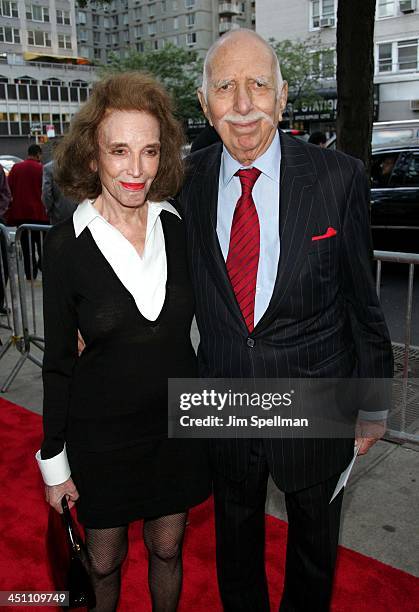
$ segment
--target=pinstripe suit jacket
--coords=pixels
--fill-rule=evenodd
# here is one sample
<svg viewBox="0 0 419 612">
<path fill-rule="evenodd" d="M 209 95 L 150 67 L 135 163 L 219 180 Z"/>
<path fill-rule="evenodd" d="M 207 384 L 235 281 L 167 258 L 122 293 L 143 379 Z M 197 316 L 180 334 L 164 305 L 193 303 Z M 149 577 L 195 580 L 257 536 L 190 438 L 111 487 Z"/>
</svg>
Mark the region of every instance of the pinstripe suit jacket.
<svg viewBox="0 0 419 612">
<path fill-rule="evenodd" d="M 268 308 L 252 333 L 248 332 L 229 281 L 216 233 L 217 198 L 222 145 L 218 143 L 192 154 L 189 159 L 187 179 L 179 196 L 179 205 L 185 221 L 191 273 L 196 299 L 196 316 L 201 338 L 198 354 L 201 375 L 207 377 L 295 377 L 391 377 L 393 369 L 391 345 L 387 328 L 376 295 L 371 266 L 371 246 L 368 213 L 368 186 L 362 162 L 343 154 L 309 145 L 280 133 L 282 156 L 280 174 L 280 226 L 281 254 L 273 294 Z M 271 475 L 278 486 L 286 491 L 297 490 L 319 482 L 344 469 L 353 453 L 353 440 L 300 439 L 296 440 L 266 439 L 264 444 Z M 219 440 L 211 442 L 214 468 L 237 480 L 245 477 L 249 459 L 250 440 Z M 336 235 L 327 239 L 312 241 L 313 236 L 324 234 L 329 227 L 336 229 Z"/>
</svg>

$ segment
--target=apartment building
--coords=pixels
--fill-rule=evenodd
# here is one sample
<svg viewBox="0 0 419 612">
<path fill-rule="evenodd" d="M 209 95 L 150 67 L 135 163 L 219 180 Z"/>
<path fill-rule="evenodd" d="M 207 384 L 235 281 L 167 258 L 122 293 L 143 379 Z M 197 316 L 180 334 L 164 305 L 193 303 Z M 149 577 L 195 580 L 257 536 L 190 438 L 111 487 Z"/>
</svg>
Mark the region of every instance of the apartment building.
<svg viewBox="0 0 419 612">
<path fill-rule="evenodd" d="M 419 118 L 419 0 L 377 0 L 374 40 L 375 58 L 375 120 L 397 120 Z M 301 123 L 301 127 L 326 131 L 333 131 L 336 117 L 336 82 L 335 77 L 336 55 L 336 20 L 338 0 L 256 0 L 256 31 L 265 38 L 298 40 L 315 39 L 319 41 L 323 74 L 319 92 L 324 100 L 310 106 L 296 109 L 295 119 Z"/>
<path fill-rule="evenodd" d="M 50 133 L 61 134 L 67 129 L 71 117 L 87 98 L 89 89 L 95 77 L 94 67 L 79 64 L 86 61 L 78 57 L 75 3 L 69 0 L 0 0 L 0 153 L 23 155 L 30 140 Z"/>
<path fill-rule="evenodd" d="M 255 0 L 230 1 L 216 0 L 114 0 L 108 4 L 90 4 L 84 9 L 77 9 L 77 26 L 79 54 L 84 57 L 100 63 L 105 63 L 111 51 L 123 58 L 128 56 L 131 50 L 142 52 L 146 49 L 162 49 L 168 42 L 183 48 L 196 50 L 200 56 L 204 56 L 211 44 L 221 35 L 228 31 L 242 27 L 253 28 L 255 20 Z"/>
<path fill-rule="evenodd" d="M 65 132 L 72 116 L 87 98 L 92 84 L 97 77 L 94 64 L 105 64 L 111 52 L 125 58 L 132 50 L 142 52 L 146 49 L 161 49 L 169 42 L 180 47 L 196 50 L 203 57 L 213 41 L 226 32 L 242 27 L 253 28 L 255 21 L 255 0 L 232 1 L 210 0 L 117 0 L 104 4 L 90 2 L 86 8 L 80 8 L 72 0 L 0 0 L 0 153 L 23 155 L 29 141 L 53 133 L 59 135 Z"/>
</svg>

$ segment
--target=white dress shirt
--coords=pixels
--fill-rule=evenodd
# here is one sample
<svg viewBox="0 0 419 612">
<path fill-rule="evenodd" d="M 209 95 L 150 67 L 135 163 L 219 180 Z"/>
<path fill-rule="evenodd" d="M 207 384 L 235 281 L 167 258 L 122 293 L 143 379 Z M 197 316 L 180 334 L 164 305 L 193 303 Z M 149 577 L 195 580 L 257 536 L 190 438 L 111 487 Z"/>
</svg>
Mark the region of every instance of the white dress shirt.
<svg viewBox="0 0 419 612">
<path fill-rule="evenodd" d="M 78 206 L 73 215 L 73 222 L 76 239 L 87 227 L 91 233 L 98 247 L 122 283 L 134 298 L 138 309 L 144 317 L 151 321 L 155 321 L 158 317 L 165 301 L 167 274 L 167 265 L 164 235 L 160 216 L 161 210 L 180 216 L 174 207 L 166 201 L 160 202 L 148 202 L 147 225 L 144 249 L 141 257 L 132 244 L 122 235 L 120 231 L 105 220 L 95 208 L 91 200 L 86 200 Z M 63 451 L 50 459 L 42 460 L 40 449 L 35 456 L 46 485 L 56 485 L 66 481 L 71 473 L 67 458 L 65 444 Z"/>
</svg>

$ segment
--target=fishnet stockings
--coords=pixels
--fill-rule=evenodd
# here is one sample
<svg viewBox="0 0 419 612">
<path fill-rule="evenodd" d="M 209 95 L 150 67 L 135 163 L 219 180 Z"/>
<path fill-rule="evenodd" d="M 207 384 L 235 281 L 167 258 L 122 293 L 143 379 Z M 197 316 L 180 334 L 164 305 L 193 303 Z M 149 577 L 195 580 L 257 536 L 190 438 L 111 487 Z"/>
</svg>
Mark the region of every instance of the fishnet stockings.
<svg viewBox="0 0 419 612">
<path fill-rule="evenodd" d="M 176 612 L 182 581 L 182 557 L 181 552 L 187 517 L 186 512 L 153 519 L 144 520 L 143 535 L 149 556 L 149 569 L 148 578 L 151 595 L 153 612 Z M 121 577 L 121 567 L 128 551 L 128 526 L 105 529 L 85 529 L 87 551 L 89 559 L 89 569 L 96 598 L 96 607 L 89 612 L 115 612 L 119 600 Z"/>
<path fill-rule="evenodd" d="M 181 552 L 187 517 L 186 512 L 152 519 L 144 520 L 143 537 L 149 556 L 149 571 L 148 578 L 151 595 L 153 612 L 176 612 L 182 583 L 182 556 Z"/>
<path fill-rule="evenodd" d="M 86 528 L 85 532 L 86 536 L 86 546 L 89 559 L 89 567 L 92 584 L 96 597 L 96 606 L 91 610 L 94 612 L 115 612 L 118 602 L 120 591 L 121 571 L 121 567 L 128 550 L 127 526 L 104 529 L 92 529 Z"/>
</svg>

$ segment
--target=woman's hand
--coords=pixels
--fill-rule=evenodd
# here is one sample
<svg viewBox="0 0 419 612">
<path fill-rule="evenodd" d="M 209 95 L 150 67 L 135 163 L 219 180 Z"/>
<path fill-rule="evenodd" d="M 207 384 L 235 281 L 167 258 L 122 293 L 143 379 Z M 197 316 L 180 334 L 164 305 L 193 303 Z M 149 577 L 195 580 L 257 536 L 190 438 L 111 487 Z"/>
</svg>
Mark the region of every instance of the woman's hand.
<svg viewBox="0 0 419 612">
<path fill-rule="evenodd" d="M 61 499 L 65 496 L 67 497 L 69 509 L 71 509 L 74 505 L 79 496 L 78 492 L 74 484 L 73 480 L 70 478 L 59 485 L 45 486 L 45 492 L 46 500 L 57 512 L 62 513 Z"/>
</svg>

